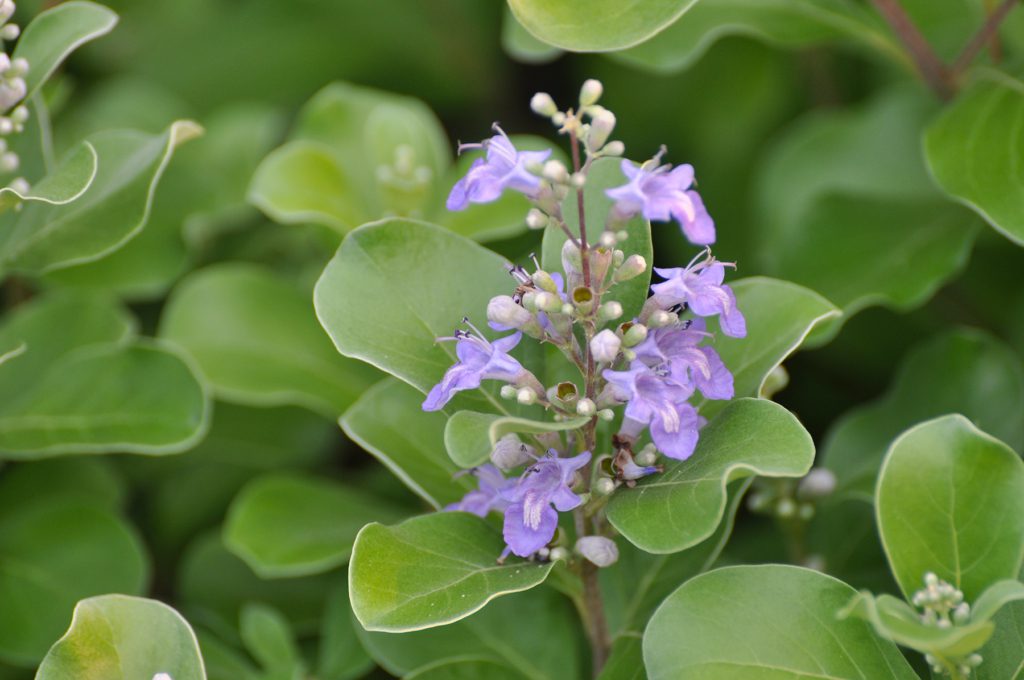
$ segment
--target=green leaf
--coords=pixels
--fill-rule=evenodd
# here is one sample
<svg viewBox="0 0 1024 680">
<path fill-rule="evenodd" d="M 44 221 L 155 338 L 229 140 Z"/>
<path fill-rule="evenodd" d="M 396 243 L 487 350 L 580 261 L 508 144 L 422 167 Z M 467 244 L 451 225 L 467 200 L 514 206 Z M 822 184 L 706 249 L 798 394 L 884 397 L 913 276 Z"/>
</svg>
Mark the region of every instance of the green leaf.
<svg viewBox="0 0 1024 680">
<path fill-rule="evenodd" d="M 1024 245 L 1024 219 L 1020 216 L 1024 202 L 1024 186 L 1016 170 L 1024 145 L 1017 122 L 1024 113 L 1024 82 L 995 70 L 987 69 L 979 72 L 979 78 L 927 129 L 924 139 L 925 154 L 932 174 L 939 185 L 955 199 L 977 212 L 998 231 L 1020 245 Z"/>
<path fill-rule="evenodd" d="M 530 64 L 541 64 L 551 62 L 562 54 L 561 50 L 539 40 L 529 33 L 515 18 L 510 8 L 506 6 L 502 17 L 501 30 L 501 42 L 503 50 L 515 60 Z"/>
<path fill-rule="evenodd" d="M 192 121 L 178 121 L 160 136 L 128 130 L 115 130 L 97 133 L 88 139 L 99 158 L 99 167 L 94 180 L 80 198 L 66 205 L 28 204 L 21 211 L 6 213 L 0 221 L 0 264 L 6 270 L 38 274 L 98 259 L 121 247 L 140 232 L 147 222 L 156 187 L 176 147 L 201 133 L 202 129 Z"/>
<path fill-rule="evenodd" d="M 286 473 L 281 473 L 254 480 L 241 491 L 232 504 L 224 528 L 224 542 L 230 550 L 247 562 L 257 574 L 264 578 L 290 577 L 321 573 L 342 565 L 348 561 L 353 541 L 360 528 L 373 519 L 396 519 L 396 513 L 377 499 L 364 492 L 332 482 Z"/>
<path fill-rule="evenodd" d="M 475 485 L 471 477 L 455 475 L 461 470 L 445 453 L 444 431 L 447 419 L 443 413 L 424 412 L 421 407 L 423 397 L 421 393 L 394 378 L 386 378 L 365 392 L 345 413 L 339 422 L 346 435 L 378 460 L 411 490 L 438 510 L 459 499 Z"/>
<path fill-rule="evenodd" d="M 30 98 L 72 52 L 82 45 L 110 32 L 118 22 L 118 15 L 102 5 L 82 0 L 73 0 L 61 4 L 37 15 L 25 29 L 12 54 L 12 59 L 23 58 L 29 62 L 30 69 L 26 79 L 27 92 L 26 99 Z"/>
<path fill-rule="evenodd" d="M 123 507 L 126 493 L 125 485 L 108 458 L 94 457 L 67 457 L 20 464 L 5 469 L 0 477 L 0 516 L 30 504 L 41 497 L 52 495 L 64 501 L 73 500 L 98 506 L 115 512 Z"/>
<path fill-rule="evenodd" d="M 347 583 L 343 583 L 330 592 L 321 624 L 317 666 L 318 672 L 316 676 L 331 680 L 347 680 L 364 676 L 375 664 L 360 643 L 356 630 L 357 626 L 352 616 L 348 596 Z"/>
<path fill-rule="evenodd" d="M 695 4 L 697 0 L 637 0 L 627 5 L 608 0 L 508 0 L 513 13 L 518 21 L 539 40 L 564 49 L 575 51 L 608 51 L 626 48 L 641 42 L 662 30 L 682 15 Z"/>
<path fill-rule="evenodd" d="M 624 229 L 628 234 L 628 238 L 617 245 L 626 255 L 638 254 L 646 260 L 647 268 L 643 274 L 614 286 L 604 299 L 614 299 L 622 304 L 624 311 L 623 319 L 630 319 L 638 314 L 649 293 L 653 255 L 653 249 L 650 223 L 640 218 L 633 218 Z M 620 168 L 620 158 L 606 158 L 597 160 L 590 168 L 584 192 L 584 213 L 586 218 L 588 239 L 591 245 L 595 244 L 605 226 L 605 221 L 613 202 L 605 193 L 606 189 L 623 185 L 627 181 Z M 563 270 L 561 259 L 562 248 L 567 238 L 564 232 L 558 227 L 550 226 L 545 230 L 542 249 L 542 263 L 545 269 L 551 272 Z M 575 236 L 579 236 L 578 206 L 575 193 L 571 191 L 563 203 L 564 218 L 568 228 Z M 672 224 L 659 224 L 659 228 L 676 229 Z"/>
<path fill-rule="evenodd" d="M 0 458 L 35 459 L 58 455 L 115 452 L 161 455 L 186 451 L 204 436 L 209 422 L 210 399 L 186 356 L 170 346 L 149 341 L 138 340 L 128 345 L 92 345 L 70 352 L 54 363 L 15 399 L 0 406 Z"/>
<path fill-rule="evenodd" d="M 996 626 L 994 634 L 980 652 L 984 660 L 983 665 L 976 670 L 978 680 L 1018 680 L 1023 667 L 1021 661 L 1024 657 L 1024 601 L 1019 600 L 1001 608 L 993 619 Z M 1024 579 L 1024 571 L 1020 576 Z"/>
<path fill-rule="evenodd" d="M 538 434 L 562 432 L 582 428 L 591 418 L 580 417 L 558 422 L 537 421 L 521 418 L 465 411 L 458 411 L 449 418 L 444 431 L 444 442 L 450 458 L 461 468 L 469 468 L 481 464 L 489 458 L 495 444 L 504 436 L 510 434 Z"/>
<path fill-rule="evenodd" d="M 36 201 L 53 205 L 63 205 L 71 202 L 82 196 L 92 183 L 97 173 L 98 163 L 96 149 L 88 142 L 80 142 L 62 161 L 59 166 L 40 180 L 27 191 L 21 192 L 10 186 L 0 187 L 0 211 L 17 205 L 21 201 Z"/>
<path fill-rule="evenodd" d="M 379 376 L 361 363 L 340 358 L 316 320 L 308 295 L 283 277 L 269 270 L 251 264 L 225 263 L 194 272 L 176 287 L 164 310 L 160 328 L 160 336 L 180 345 L 194 357 L 220 398 L 230 401 L 255 406 L 296 404 L 310 408 L 329 417 L 337 417 Z"/>
<path fill-rule="evenodd" d="M 483 323 L 489 299 L 512 288 L 501 257 L 471 241 L 430 224 L 400 219 L 389 219 L 360 227 L 349 234 L 324 271 L 313 294 L 318 318 L 342 354 L 364 360 L 427 393 L 456 359 L 452 343 L 438 343 L 435 338 L 449 336 L 464 316 Z"/>
<path fill-rule="evenodd" d="M 879 473 L 876 502 L 879 531 L 894 575 L 907 599 L 923 586 L 924 573 L 931 572 L 963 591 L 966 600 L 973 602 L 985 589 L 998 580 L 1017 577 L 1024 561 L 1024 461 L 1004 443 L 982 432 L 963 416 L 951 415 L 926 422 L 909 429 L 894 441 Z"/>
<path fill-rule="evenodd" d="M 147 581 L 148 565 L 141 540 L 122 519 L 94 502 L 61 499 L 44 490 L 31 504 L 0 514 L 0 603 L 5 614 L 0 619 L 0 658 L 21 665 L 34 666 L 65 627 L 72 608 L 79 599 L 109 592 L 140 593 Z"/>
<path fill-rule="evenodd" d="M 814 446 L 810 436 L 793 415 L 773 402 L 754 399 L 740 399 L 731 402 L 703 429 L 696 450 L 691 458 L 685 461 L 668 463 L 664 472 L 642 480 L 634 489 L 622 489 L 612 497 L 607 510 L 608 519 L 631 543 L 646 551 L 659 554 L 677 552 L 698 544 L 713 534 L 722 521 L 727 505 L 726 487 L 729 481 L 755 475 L 774 477 L 801 477 L 808 471 L 814 459 Z"/>
<path fill-rule="evenodd" d="M 643 665 L 642 646 L 642 635 L 635 632 L 630 632 L 621 635 L 615 639 L 608 659 L 597 680 L 646 680 L 647 676 Z"/>
<path fill-rule="evenodd" d="M 792 566 L 766 565 L 721 568 L 690 580 L 670 596 L 654 615 L 644 634 L 643 654 L 648 676 L 653 680 L 698 676 L 702 680 L 724 680 L 742 677 L 796 680 L 803 678 L 916 680 L 917 676 L 893 644 L 877 637 L 868 624 L 854 619 L 838 620 L 835 615 L 856 593 L 850 586 L 818 572 Z"/>
<path fill-rule="evenodd" d="M 123 595 L 104 595 L 83 600 L 76 605 L 71 625 L 67 632 L 48 652 L 36 676 L 36 680 L 147 680 L 159 673 L 165 673 L 177 680 L 207 680 L 196 637 L 187 621 L 172 608 L 158 601 Z"/>
<path fill-rule="evenodd" d="M 413 518 L 393 527 L 375 523 L 365 526 L 356 538 L 349 570 L 350 594 L 354 614 L 366 630 L 393 632 L 413 631 L 455 622 L 477 611 L 495 598 L 534 587 L 544 581 L 554 565 L 523 562 L 514 558 L 506 564 L 497 564 L 496 560 L 504 548 L 504 540 L 485 521 L 471 514 L 458 512 L 440 512 Z"/>
<path fill-rule="evenodd" d="M 474 680 L 478 678 L 493 678 L 497 680 L 525 680 L 525 676 L 507 667 L 491 661 L 470 659 L 469 660 L 447 661 L 432 665 L 423 667 L 405 676 L 406 680 Z"/>
<path fill-rule="evenodd" d="M 714 346 L 728 369 L 733 373 L 736 397 L 753 397 L 764 396 L 766 383 L 772 371 L 801 346 L 813 331 L 830 321 L 839 317 L 840 313 L 829 301 L 812 291 L 791 283 L 762 277 L 751 277 L 729 284 L 736 295 L 738 308 L 743 312 L 747 323 L 747 335 L 743 338 L 732 338 L 719 333 L 716 337 Z M 700 405 L 701 414 L 709 418 L 723 408 L 728 402 L 704 400 Z M 710 329 L 714 330 L 717 320 L 711 321 Z"/>
<path fill-rule="evenodd" d="M 302 663 L 299 651 L 296 647 L 293 633 L 286 619 L 273 608 L 262 604 L 247 604 L 242 608 L 239 631 L 246 648 L 267 672 L 289 673 L 302 672 Z"/>
<path fill-rule="evenodd" d="M 859 407 L 840 418 L 828 434 L 822 449 L 823 463 L 837 475 L 839 491 L 870 499 L 873 494 L 878 470 L 889 444 L 898 434 L 916 423 L 947 413 L 961 413 L 981 427 L 1017 449 L 1024 449 L 1024 366 L 1010 348 L 995 338 L 977 330 L 955 329 L 928 340 L 910 351 L 885 395 L 873 403 Z"/>
</svg>

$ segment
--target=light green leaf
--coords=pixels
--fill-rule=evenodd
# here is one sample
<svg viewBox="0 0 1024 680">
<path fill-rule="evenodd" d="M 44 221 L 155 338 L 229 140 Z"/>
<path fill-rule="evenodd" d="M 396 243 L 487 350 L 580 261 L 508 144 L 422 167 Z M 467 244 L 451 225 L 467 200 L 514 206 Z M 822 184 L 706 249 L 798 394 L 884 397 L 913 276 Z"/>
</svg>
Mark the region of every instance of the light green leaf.
<svg viewBox="0 0 1024 680">
<path fill-rule="evenodd" d="M 148 680 L 159 673 L 165 673 L 176 680 L 207 680 L 197 640 L 187 621 L 172 608 L 158 601 L 123 595 L 104 595 L 83 600 L 76 605 L 70 628 L 51 648 L 39 669 L 35 680 Z"/>
<path fill-rule="evenodd" d="M 461 470 L 446 454 L 444 438 L 446 418 L 443 413 L 424 412 L 421 407 L 423 397 L 421 393 L 394 378 L 386 378 L 365 392 L 345 413 L 339 422 L 346 435 L 378 460 L 415 493 L 437 510 L 461 498 L 474 484 L 472 477 L 455 475 Z"/>
<path fill-rule="evenodd" d="M 263 668 L 270 673 L 286 673 L 298 671 L 297 675 L 301 674 L 302 661 L 291 629 L 285 617 L 273 608 L 263 604 L 253 603 L 242 607 L 239 632 L 246 647 Z"/>
<path fill-rule="evenodd" d="M 349 570 L 350 594 L 354 614 L 366 630 L 393 632 L 413 631 L 455 622 L 479 610 L 494 598 L 534 587 L 544 581 L 553 565 L 524 562 L 515 558 L 504 564 L 498 564 L 497 559 L 505 546 L 500 534 L 479 517 L 462 512 L 442 512 L 416 517 L 391 527 L 375 523 L 365 526 L 356 538 Z"/>
<path fill-rule="evenodd" d="M 738 308 L 743 312 L 747 323 L 747 335 L 743 338 L 734 338 L 717 333 L 713 346 L 734 376 L 734 388 L 736 397 L 763 397 L 765 385 L 771 372 L 802 345 L 814 330 L 839 317 L 840 313 L 829 301 L 812 291 L 792 283 L 761 277 L 751 277 L 729 284 L 736 295 Z M 726 406 L 727 402 L 706 400 L 699 405 L 701 414 L 709 418 Z M 717 318 L 709 324 L 711 330 L 715 329 Z"/>
<path fill-rule="evenodd" d="M 642 646 L 642 634 L 635 632 L 629 632 L 621 635 L 615 639 L 608 659 L 597 680 L 646 680 L 647 676 L 643 665 Z"/>
<path fill-rule="evenodd" d="M 330 680 L 347 680 L 364 676 L 375 664 L 360 643 L 356 631 L 357 625 L 352 617 L 347 588 L 347 583 L 343 582 L 330 592 L 321 625 L 317 665 L 317 676 Z"/>
<path fill-rule="evenodd" d="M 876 496 L 876 506 L 879 530 L 894 576 L 907 599 L 923 586 L 923 576 L 929 571 L 963 591 L 966 600 L 973 603 L 984 590 L 998 580 L 1017 577 L 1024 561 L 1024 464 L 1018 454 L 1001 442 L 978 429 L 963 416 L 952 415 L 921 423 L 894 440 L 880 471 Z"/>
<path fill-rule="evenodd" d="M 63 206 L 31 203 L 16 213 L 8 212 L 0 222 L 0 264 L 7 270 L 38 274 L 98 259 L 121 247 L 140 232 L 147 222 L 156 187 L 176 147 L 201 133 L 202 129 L 192 121 L 178 121 L 160 136 L 128 130 L 116 130 L 97 133 L 86 140 L 94 147 L 99 159 L 99 167 L 93 182 L 79 199 Z"/>
<path fill-rule="evenodd" d="M 867 623 L 854 619 L 838 620 L 835 615 L 856 593 L 850 586 L 818 572 L 791 566 L 768 565 L 721 568 L 694 578 L 675 591 L 655 613 L 643 636 L 643 657 L 650 680 L 698 677 L 702 680 L 732 680 L 739 677 L 797 680 L 804 678 L 916 680 L 917 676 L 893 644 L 879 638 Z"/>
<path fill-rule="evenodd" d="M 458 411 L 449 418 L 444 431 L 444 442 L 450 458 L 461 468 L 469 468 L 480 464 L 488 459 L 495 444 L 504 436 L 510 434 L 524 434 L 528 435 L 561 432 L 582 428 L 591 419 L 582 417 L 556 422 L 546 422 L 514 417 L 465 411 Z"/>
<path fill-rule="evenodd" d="M 532 64 L 541 64 L 551 62 L 562 54 L 561 50 L 539 40 L 528 32 L 515 18 L 510 8 L 506 6 L 503 14 L 501 28 L 501 42 L 504 52 L 517 61 Z"/>
<path fill-rule="evenodd" d="M 510 291 L 513 287 L 501 257 L 471 241 L 430 224 L 401 219 L 389 219 L 360 227 L 349 234 L 324 271 L 313 294 L 318 318 L 342 354 L 364 360 L 427 393 L 456 359 L 452 343 L 438 343 L 435 338 L 450 336 L 465 315 L 483 326 L 488 301 L 495 295 Z"/>
<path fill-rule="evenodd" d="M 209 420 L 210 400 L 188 357 L 170 346 L 149 341 L 138 340 L 129 345 L 91 345 L 69 353 L 53 364 L 15 399 L 0 406 L 0 458 L 35 459 L 58 455 L 117 452 L 157 455 L 181 452 L 190 448 L 205 435 Z"/>
<path fill-rule="evenodd" d="M 503 665 L 487 660 L 467 659 L 455 661 L 445 661 L 423 667 L 405 676 L 406 680 L 475 680 L 479 678 L 485 678 L 497 680 L 525 680 L 525 676 Z"/>
<path fill-rule="evenodd" d="M 12 59 L 23 58 L 29 62 L 30 69 L 26 79 L 27 93 L 26 98 L 30 98 L 36 91 L 74 50 L 86 43 L 109 33 L 117 23 L 118 15 L 102 5 L 82 0 L 74 0 L 60 4 L 36 16 L 25 29 L 12 54 Z"/>
<path fill-rule="evenodd" d="M 898 434 L 916 423 L 947 413 L 955 412 L 965 415 L 979 426 L 1017 449 L 1024 449 L 1024 366 L 1010 348 L 995 338 L 977 330 L 955 329 L 939 335 L 912 349 L 902 364 L 889 390 L 876 402 L 855 409 L 838 420 L 827 436 L 822 451 L 823 463 L 837 475 L 840 492 L 870 498 L 873 494 L 878 470 L 889 444 Z"/>
<path fill-rule="evenodd" d="M 94 502 L 61 499 L 42 490 L 35 500 L 18 509 L 5 512 L 0 517 L 0 605 L 5 613 L 0 619 L 0 658 L 19 665 L 34 666 L 65 627 L 72 608 L 79 599 L 110 592 L 140 593 L 147 581 L 149 568 L 141 540 L 122 519 Z"/>
<path fill-rule="evenodd" d="M 62 205 L 72 202 L 84 194 L 95 178 L 98 167 L 97 153 L 93 145 L 86 141 L 79 144 L 65 157 L 58 167 L 40 180 L 26 192 L 19 191 L 10 186 L 0 187 L 0 210 L 10 208 L 22 201 L 36 201 L 53 205 Z"/>
<path fill-rule="evenodd" d="M 234 402 L 257 406 L 294 404 L 310 408 L 329 417 L 338 417 L 379 375 L 361 363 L 340 358 L 316 320 L 311 301 L 298 287 L 273 271 L 249 264 L 228 263 L 213 266 L 192 274 L 176 287 L 164 310 L 160 328 L 160 336 L 180 345 L 194 357 L 220 398 Z"/>
<path fill-rule="evenodd" d="M 938 184 L 955 199 L 976 211 L 998 231 L 1020 245 L 1024 245 L 1024 220 L 1021 216 L 1024 205 L 1024 186 L 1016 170 L 1021 155 L 1024 151 L 1024 140 L 1020 135 L 1019 121 L 1024 112 L 1024 82 L 993 69 L 986 69 L 980 73 L 977 81 L 955 100 L 927 130 L 924 139 L 925 152 L 929 167 Z"/>
<path fill-rule="evenodd" d="M 561 48 L 574 51 L 610 51 L 629 47 L 645 40 L 662 30 L 682 15 L 695 4 L 697 0 L 637 0 L 627 5 L 610 0 L 508 0 L 513 13 L 528 31 L 542 41 Z"/>
<path fill-rule="evenodd" d="M 607 510 L 608 519 L 628 540 L 641 549 L 658 554 L 677 552 L 698 544 L 713 534 L 722 521 L 727 505 L 726 487 L 729 481 L 755 475 L 774 477 L 801 477 L 808 471 L 814 459 L 814 446 L 810 436 L 793 415 L 773 402 L 754 399 L 740 399 L 731 402 L 702 430 L 696 450 L 691 458 L 685 461 L 668 463 L 664 472 L 644 479 L 633 489 L 620 490 L 612 497 Z"/>
<path fill-rule="evenodd" d="M 263 578 L 292 577 L 326 572 L 347 562 L 357 533 L 368 522 L 374 519 L 390 520 L 397 517 L 397 513 L 379 500 L 362 491 L 336 483 L 287 473 L 281 473 L 254 480 L 241 491 L 232 504 L 224 528 L 224 541 L 229 549 L 244 560 Z"/>
<path fill-rule="evenodd" d="M 1024 669 L 1024 601 L 1019 600 L 1001 608 L 992 621 L 997 625 L 994 634 L 980 652 L 984 660 L 983 665 L 977 669 L 978 680 L 1019 680 Z M 1024 580 L 1024 572 L 1019 576 Z"/>
</svg>

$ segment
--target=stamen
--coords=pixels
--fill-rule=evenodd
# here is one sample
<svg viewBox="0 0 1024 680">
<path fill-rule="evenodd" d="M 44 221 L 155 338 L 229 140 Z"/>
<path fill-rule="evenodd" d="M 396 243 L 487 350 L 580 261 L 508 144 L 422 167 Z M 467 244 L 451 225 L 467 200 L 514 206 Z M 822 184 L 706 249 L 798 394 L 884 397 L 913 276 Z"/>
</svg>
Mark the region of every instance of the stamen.
<svg viewBox="0 0 1024 680">
<path fill-rule="evenodd" d="M 460 155 L 462 154 L 464 150 L 472 150 L 483 149 L 484 145 L 481 143 L 463 143 L 459 142 L 457 146 L 457 154 Z"/>
</svg>

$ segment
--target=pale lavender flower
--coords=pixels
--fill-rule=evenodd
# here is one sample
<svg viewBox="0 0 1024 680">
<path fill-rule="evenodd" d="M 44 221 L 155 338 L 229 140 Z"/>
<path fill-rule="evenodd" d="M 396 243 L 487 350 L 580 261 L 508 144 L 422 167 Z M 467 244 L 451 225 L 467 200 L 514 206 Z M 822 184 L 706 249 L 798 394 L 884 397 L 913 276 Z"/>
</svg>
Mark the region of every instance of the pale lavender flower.
<svg viewBox="0 0 1024 680">
<path fill-rule="evenodd" d="M 452 338 L 439 338 L 440 341 L 452 340 L 456 342 L 457 361 L 445 374 L 440 382 L 431 389 L 422 405 L 423 411 L 438 411 L 458 392 L 478 388 L 483 380 L 490 379 L 513 383 L 527 376 L 527 372 L 517 360 L 508 354 L 520 341 L 522 334 L 518 332 L 492 342 L 488 341 L 476 328 L 471 326 L 472 331 L 457 330 Z"/>
<path fill-rule="evenodd" d="M 526 470 L 516 485 L 505 492 L 502 496 L 511 503 L 506 507 L 503 534 L 507 547 L 502 557 L 511 552 L 521 557 L 528 557 L 548 544 L 554 536 L 557 526 L 557 513 L 570 511 L 582 504 L 582 499 L 570 489 L 577 471 L 584 467 L 592 457 L 589 451 L 570 458 L 559 458 L 555 450 L 551 450 Z"/>
<path fill-rule="evenodd" d="M 485 517 L 492 509 L 503 513 L 508 505 L 508 501 L 503 498 L 502 494 L 517 483 L 515 479 L 506 478 L 498 468 L 490 464 L 485 464 L 467 471 L 478 480 L 478 489 L 467 492 L 463 498 L 457 503 L 450 504 L 444 508 L 448 511 L 462 511 Z"/>
<path fill-rule="evenodd" d="M 734 394 L 734 383 L 732 374 L 725 366 L 717 352 L 709 346 L 698 346 L 701 341 L 712 336 L 706 330 L 702 318 L 683 324 L 676 324 L 651 331 L 642 343 L 633 348 L 638 358 L 652 368 L 664 366 L 674 380 L 686 387 L 698 389 L 707 399 L 731 399 Z"/>
<path fill-rule="evenodd" d="M 695 409 L 686 402 L 693 392 L 664 374 L 655 371 L 640 361 L 634 361 L 628 371 L 605 370 L 602 374 L 613 388 L 616 397 L 626 404 L 621 432 L 627 436 L 635 438 L 647 427 L 654 443 L 665 455 L 683 461 L 692 454 L 697 443 L 699 422 Z"/>
<path fill-rule="evenodd" d="M 724 278 L 725 264 L 710 258 L 684 268 L 655 268 L 654 272 L 667 280 L 650 286 L 656 300 L 662 306 L 685 305 L 696 315 L 706 317 L 719 315 L 722 331 L 729 336 L 740 338 L 746 336 L 746 325 L 744 316 L 737 307 L 735 295 L 729 286 L 723 284 Z"/>
<path fill-rule="evenodd" d="M 699 245 L 708 245 L 714 243 L 716 237 L 714 223 L 707 211 L 699 194 L 691 189 L 694 181 L 694 171 L 691 165 L 685 164 L 673 168 L 669 165 L 656 166 L 661 153 L 647 166 L 638 166 L 628 160 L 623 159 L 620 168 L 629 181 L 625 185 L 606 190 L 606 194 L 615 201 L 614 210 L 620 217 L 627 218 L 641 213 L 649 221 L 669 221 L 674 218 L 680 225 L 682 232 L 690 242 Z"/>
<path fill-rule="evenodd" d="M 541 179 L 527 170 L 531 166 L 543 163 L 551 155 L 551 150 L 537 151 L 518 151 L 506 135 L 496 126 L 497 134 L 479 144 L 462 144 L 459 148 L 460 154 L 463 150 L 479 148 L 485 150 L 485 157 L 475 160 L 465 176 L 454 185 L 447 200 L 447 209 L 454 211 L 464 210 L 471 203 L 488 203 L 497 200 L 507 188 L 532 197 L 541 187 Z"/>
</svg>

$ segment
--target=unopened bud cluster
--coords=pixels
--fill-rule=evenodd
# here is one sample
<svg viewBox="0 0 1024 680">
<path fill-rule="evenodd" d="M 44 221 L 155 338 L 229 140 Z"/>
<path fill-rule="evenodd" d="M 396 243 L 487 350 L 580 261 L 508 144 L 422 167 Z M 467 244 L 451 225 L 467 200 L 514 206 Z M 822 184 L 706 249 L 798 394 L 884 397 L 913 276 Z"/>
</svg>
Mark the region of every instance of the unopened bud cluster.
<svg viewBox="0 0 1024 680">
<path fill-rule="evenodd" d="M 0 54 L 0 121 L 0 175 L 11 175 L 17 172 L 21 162 L 18 155 L 10 149 L 6 138 L 13 134 L 21 133 L 29 116 L 28 110 L 22 103 L 27 93 L 27 86 L 25 78 L 29 70 L 28 60 L 20 57 L 12 60 L 6 51 L 6 43 L 17 39 L 20 34 L 19 26 L 10 22 L 16 8 L 13 0 L 0 0 L 0 44 L 5 48 Z M 19 193 L 26 193 L 30 185 L 21 177 L 6 182 L 8 186 Z"/>
<path fill-rule="evenodd" d="M 935 573 L 929 572 L 924 575 L 925 587 L 915 592 L 911 599 L 912 604 L 920 610 L 921 621 L 926 625 L 942 629 L 947 629 L 968 624 L 971 619 L 971 609 L 969 603 L 965 601 L 963 592 L 951 584 L 941 579 Z M 956 673 L 954 677 L 967 678 L 973 669 L 979 666 L 984 659 L 977 653 L 949 659 L 940 659 L 930 654 L 926 654 L 926 660 L 936 674 L 949 676 L 954 668 Z"/>
<path fill-rule="evenodd" d="M 754 491 L 749 496 L 747 502 L 748 508 L 754 512 L 773 515 L 778 519 L 784 521 L 809 521 L 816 515 L 816 504 L 831 495 L 836 487 L 836 479 L 834 473 L 825 468 L 814 468 L 803 478 L 797 482 L 789 480 L 757 480 Z"/>
</svg>

